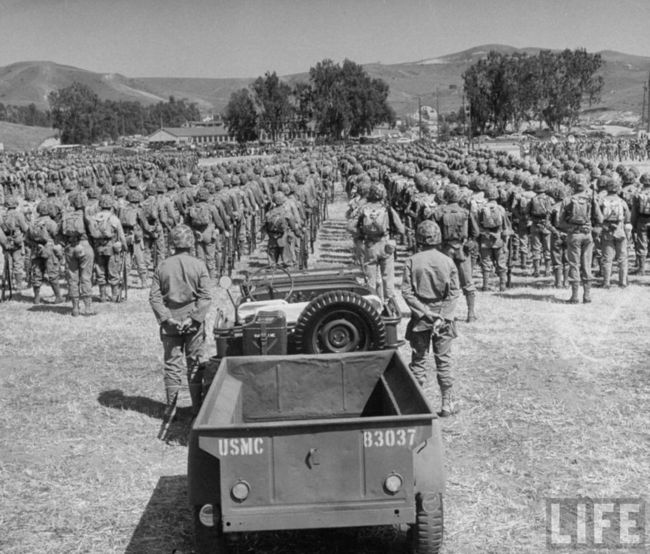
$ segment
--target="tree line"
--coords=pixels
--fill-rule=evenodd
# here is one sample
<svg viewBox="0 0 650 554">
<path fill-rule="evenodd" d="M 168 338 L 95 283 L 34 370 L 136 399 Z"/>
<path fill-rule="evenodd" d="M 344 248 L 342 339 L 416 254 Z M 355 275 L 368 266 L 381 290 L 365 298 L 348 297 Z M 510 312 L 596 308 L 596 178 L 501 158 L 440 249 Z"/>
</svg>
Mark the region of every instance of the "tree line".
<svg viewBox="0 0 650 554">
<path fill-rule="evenodd" d="M 503 134 L 509 124 L 517 131 L 522 122 L 537 121 L 546 123 L 550 129 L 559 129 L 560 125 L 572 125 L 577 119 L 583 102 L 587 101 L 590 105 L 599 101 L 603 82 L 602 76 L 597 74 L 603 64 L 600 54 L 591 54 L 582 49 L 571 50 L 567 49 L 561 52 L 542 50 L 535 56 L 519 53 L 507 55 L 492 51 L 488 55 L 468 68 L 463 75 L 465 95 L 470 107 L 472 131 L 479 134 L 490 132 Z"/>
<path fill-rule="evenodd" d="M 200 113 L 195 103 L 191 103 L 184 99 L 178 100 L 171 96 L 168 101 L 146 106 L 134 101 L 123 101 L 101 100 L 88 86 L 75 82 L 69 86 L 52 92 L 48 96 L 52 126 L 59 130 L 62 144 L 89 144 L 107 140 L 116 140 L 119 136 L 139 134 L 150 134 L 162 126 L 177 127 L 191 121 L 200 120 Z"/>
<path fill-rule="evenodd" d="M 30 126 L 36 126 L 51 127 L 51 116 L 49 110 L 39 110 L 36 105 L 32 103 L 26 106 L 6 105 L 0 102 L 0 121 Z"/>
<path fill-rule="evenodd" d="M 299 133 L 312 129 L 318 135 L 337 140 L 369 133 L 375 126 L 384 123 L 395 124 L 395 113 L 387 102 L 389 87 L 383 80 L 371 78 L 361 66 L 347 59 L 340 65 L 327 58 L 310 68 L 308 82 L 297 82 L 292 86 L 280 80 L 275 71 L 266 73 L 255 80 L 249 88 L 240 89 L 232 94 L 223 114 L 223 119 L 230 133 L 239 143 L 259 139 L 263 130 L 269 139 L 274 141 L 283 133 Z"/>
</svg>

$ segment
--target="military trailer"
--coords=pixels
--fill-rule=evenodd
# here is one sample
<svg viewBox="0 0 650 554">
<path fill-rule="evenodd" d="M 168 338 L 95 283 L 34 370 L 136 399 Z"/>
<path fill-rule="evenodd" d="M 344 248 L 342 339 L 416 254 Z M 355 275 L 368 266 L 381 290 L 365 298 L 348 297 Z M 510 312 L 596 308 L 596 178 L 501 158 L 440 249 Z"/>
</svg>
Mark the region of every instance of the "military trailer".
<svg viewBox="0 0 650 554">
<path fill-rule="evenodd" d="M 239 533 L 274 530 L 408 525 L 407 550 L 412 553 L 439 553 L 443 532 L 443 496 L 445 484 L 442 443 L 437 417 L 396 349 L 336 354 L 225 357 L 222 361 L 190 433 L 188 467 L 189 500 L 192 504 L 197 552 L 202 554 L 227 552 L 230 536 Z"/>
</svg>

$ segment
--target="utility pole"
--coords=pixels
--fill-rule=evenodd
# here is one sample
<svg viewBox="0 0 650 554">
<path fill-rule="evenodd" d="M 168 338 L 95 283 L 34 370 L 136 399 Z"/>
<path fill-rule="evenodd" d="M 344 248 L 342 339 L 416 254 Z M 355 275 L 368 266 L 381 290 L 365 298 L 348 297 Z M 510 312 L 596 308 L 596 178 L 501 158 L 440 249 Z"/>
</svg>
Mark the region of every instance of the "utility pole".
<svg viewBox="0 0 650 554">
<path fill-rule="evenodd" d="M 648 83 L 646 86 L 646 88 L 648 92 L 648 98 L 646 104 L 647 109 L 648 107 L 648 113 L 646 119 L 646 126 L 647 124 L 646 130 L 649 134 L 650 132 L 650 72 L 648 75 Z"/>
<path fill-rule="evenodd" d="M 419 138 L 421 141 L 422 137 L 422 127 L 421 106 L 421 98 L 422 97 L 418 96 L 418 124 Z"/>
<path fill-rule="evenodd" d="M 646 100 L 648 89 L 648 84 L 644 82 L 642 108 L 641 113 L 639 129 L 641 130 L 645 128 L 646 114 Z"/>
<path fill-rule="evenodd" d="M 439 95 L 439 89 L 440 88 L 436 87 L 436 111 L 437 115 L 436 136 L 436 142 L 439 142 L 440 134 L 440 130 L 441 118 L 440 114 Z"/>
</svg>

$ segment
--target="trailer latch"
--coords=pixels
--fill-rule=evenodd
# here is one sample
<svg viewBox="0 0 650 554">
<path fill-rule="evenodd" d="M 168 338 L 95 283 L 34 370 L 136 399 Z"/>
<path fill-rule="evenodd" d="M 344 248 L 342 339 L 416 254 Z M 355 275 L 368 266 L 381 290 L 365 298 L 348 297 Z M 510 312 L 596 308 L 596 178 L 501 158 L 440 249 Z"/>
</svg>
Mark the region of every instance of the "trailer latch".
<svg viewBox="0 0 650 554">
<path fill-rule="evenodd" d="M 320 459 L 317 448 L 311 448 L 309 451 L 308 456 L 307 454 L 306 462 L 309 468 L 312 469 L 312 467 L 316 465 L 320 465 Z"/>
</svg>

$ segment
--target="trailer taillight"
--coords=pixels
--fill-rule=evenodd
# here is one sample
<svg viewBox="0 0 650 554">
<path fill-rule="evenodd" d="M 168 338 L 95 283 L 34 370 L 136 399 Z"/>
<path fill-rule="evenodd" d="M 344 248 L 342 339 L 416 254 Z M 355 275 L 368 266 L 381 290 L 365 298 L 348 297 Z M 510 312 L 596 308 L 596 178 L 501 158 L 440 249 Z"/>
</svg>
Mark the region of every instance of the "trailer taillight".
<svg viewBox="0 0 650 554">
<path fill-rule="evenodd" d="M 242 502 L 247 498 L 250 492 L 250 485 L 246 481 L 240 480 L 231 488 L 231 494 L 233 498 L 237 501 Z"/>
<path fill-rule="evenodd" d="M 392 494 L 396 494 L 402 488 L 403 484 L 403 478 L 398 473 L 392 473 L 386 477 L 384 484 L 384 487 L 387 493 Z"/>
</svg>

